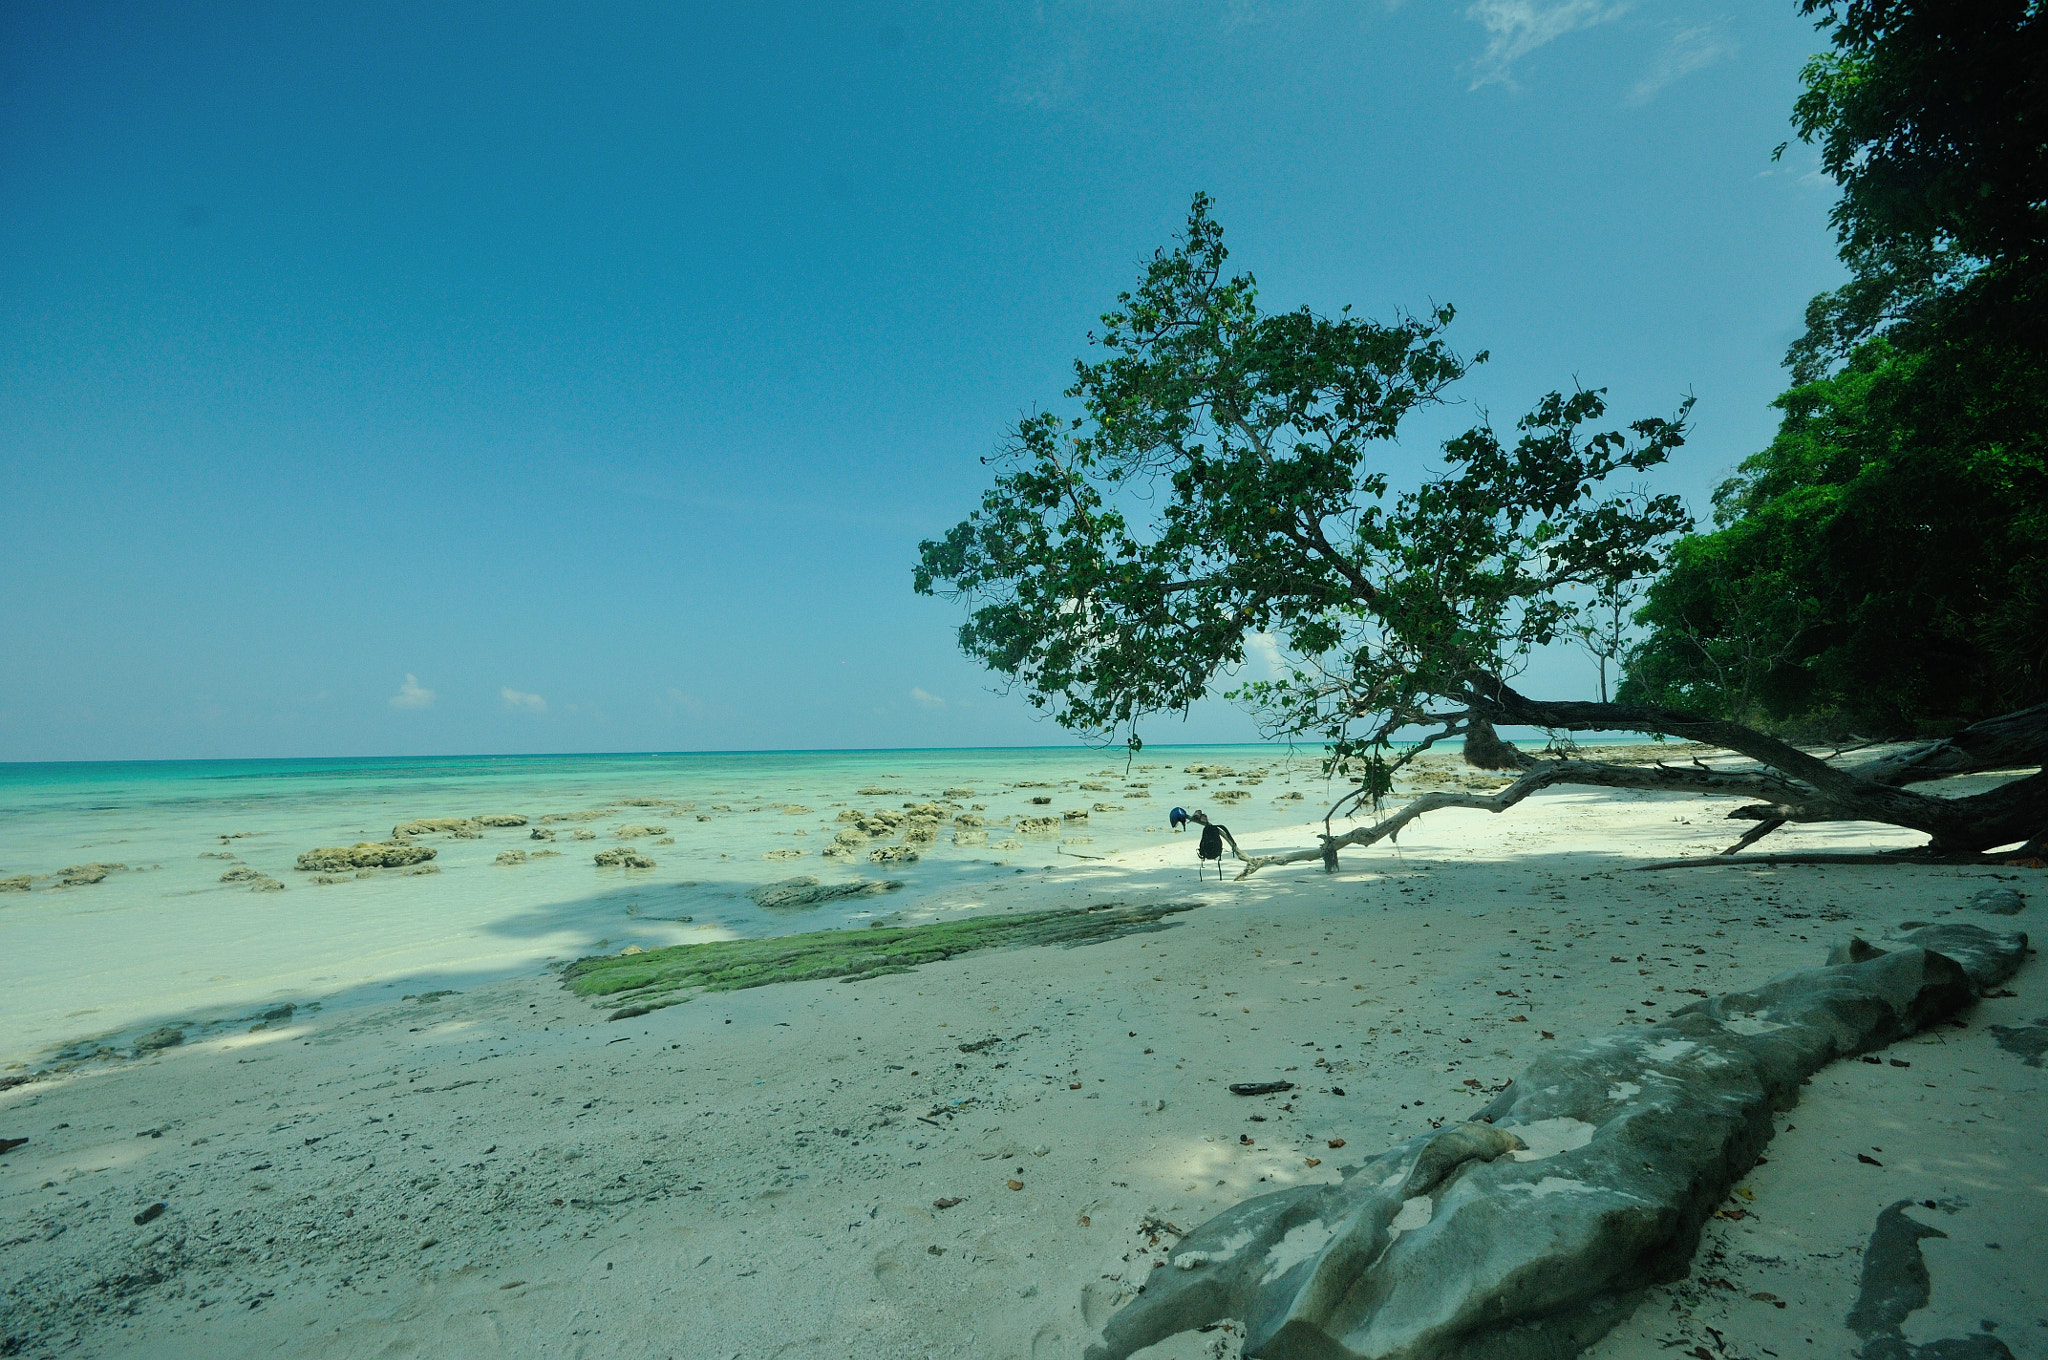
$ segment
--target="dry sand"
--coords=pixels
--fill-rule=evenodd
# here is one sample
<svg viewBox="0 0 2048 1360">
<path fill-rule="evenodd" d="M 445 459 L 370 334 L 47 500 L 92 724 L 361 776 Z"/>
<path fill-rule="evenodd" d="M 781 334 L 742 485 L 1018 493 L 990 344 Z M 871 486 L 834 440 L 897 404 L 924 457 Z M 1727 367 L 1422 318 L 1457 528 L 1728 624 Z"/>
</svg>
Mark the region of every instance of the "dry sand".
<svg viewBox="0 0 2048 1360">
<path fill-rule="evenodd" d="M 1631 872 L 1631 865 L 1726 844 L 1722 808 L 1691 799 L 1556 791 L 1503 815 L 1441 812 L 1328 876 L 1311 864 L 1238 882 L 1197 882 L 1191 837 L 1097 863 L 1023 874 L 983 909 L 1130 900 L 1203 902 L 1166 929 L 1087 947 L 988 952 L 865 982 L 788 984 L 714 995 L 617 1024 L 543 974 L 200 1042 L 0 1093 L 0 1136 L 30 1140 L 0 1159 L 0 1261 L 8 1355 L 167 1357 L 1068 1357 L 1078 1353 L 1184 1230 L 1250 1193 L 1325 1177 L 1431 1122 L 1467 1116 L 1545 1046 L 1821 961 L 1830 942 L 1944 914 L 1996 876 L 1987 870 L 1848 867 Z M 1655 1291 L 1591 1356 L 1843 1356 L 1859 1344 L 1844 1325 L 1877 1214 L 1902 1199 L 1946 1235 L 1923 1241 L 1933 1300 L 1906 1323 L 1909 1342 L 1994 1330 L 2018 1357 L 2048 1357 L 2048 1180 L 2042 1069 L 1997 1046 L 1987 1028 L 2048 1017 L 2048 971 L 2035 962 L 1956 1027 L 1824 1071 L 1702 1243 L 1689 1279 Z M 1894 845 L 1903 838 L 1876 827 L 1775 837 L 1779 847 Z M 1999 870 L 2030 895 L 2021 917 L 1966 919 L 2041 932 L 2039 876 Z M 1166 1342 L 1160 1355 L 1227 1353 L 1225 1334 Z M 1293 1080 L 1290 1096 L 1242 1099 L 1230 1081 Z M 1248 850 L 1309 842 L 1305 829 L 1256 837 Z"/>
</svg>

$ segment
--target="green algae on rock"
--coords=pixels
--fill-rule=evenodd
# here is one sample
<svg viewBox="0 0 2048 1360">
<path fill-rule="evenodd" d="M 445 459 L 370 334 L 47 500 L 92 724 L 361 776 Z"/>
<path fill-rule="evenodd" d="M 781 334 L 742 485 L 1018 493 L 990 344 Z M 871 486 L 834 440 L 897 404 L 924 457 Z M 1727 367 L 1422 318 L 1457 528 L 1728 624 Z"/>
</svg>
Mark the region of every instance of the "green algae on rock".
<svg viewBox="0 0 2048 1360">
<path fill-rule="evenodd" d="M 577 995 L 626 1002 L 608 1018 L 624 1019 L 684 1001 L 691 990 L 735 990 L 785 982 L 838 978 L 847 982 L 910 970 L 916 966 L 983 949 L 1059 944 L 1072 947 L 1169 927 L 1161 918 L 1195 909 L 1195 902 L 1148 905 L 1112 904 L 1086 908 L 984 916 L 911 927 L 878 927 L 816 932 L 754 940 L 719 941 L 657 949 L 633 956 L 597 956 L 573 962 L 564 972 L 565 985 Z"/>
</svg>

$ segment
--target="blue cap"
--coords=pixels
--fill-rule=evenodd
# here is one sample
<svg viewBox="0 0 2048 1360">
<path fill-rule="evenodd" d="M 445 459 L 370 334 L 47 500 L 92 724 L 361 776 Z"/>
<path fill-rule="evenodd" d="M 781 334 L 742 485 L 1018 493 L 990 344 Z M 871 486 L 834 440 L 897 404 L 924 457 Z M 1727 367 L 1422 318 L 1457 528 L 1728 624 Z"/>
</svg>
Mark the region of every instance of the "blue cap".
<svg viewBox="0 0 2048 1360">
<path fill-rule="evenodd" d="M 1184 808 L 1176 806 L 1169 812 L 1169 823 L 1171 827 L 1177 830 L 1189 821 L 1189 815 Z"/>
</svg>

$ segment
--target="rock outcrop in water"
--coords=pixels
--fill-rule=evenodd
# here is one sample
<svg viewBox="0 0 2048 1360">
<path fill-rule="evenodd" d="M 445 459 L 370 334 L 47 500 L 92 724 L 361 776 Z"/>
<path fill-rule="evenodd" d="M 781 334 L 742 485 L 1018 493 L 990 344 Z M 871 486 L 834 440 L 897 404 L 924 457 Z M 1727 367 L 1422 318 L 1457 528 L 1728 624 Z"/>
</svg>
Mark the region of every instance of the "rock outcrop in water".
<svg viewBox="0 0 2048 1360">
<path fill-rule="evenodd" d="M 326 872 L 371 868 L 393 868 L 417 865 L 433 859 L 438 852 L 433 848 L 395 840 L 388 842 L 362 842 L 350 847 L 322 847 L 300 854 L 295 865 L 296 870 Z"/>
<path fill-rule="evenodd" d="M 59 876 L 59 886 L 71 887 L 95 884 L 104 880 L 110 873 L 124 870 L 128 867 L 122 863 L 95 863 L 67 866 Z"/>
<path fill-rule="evenodd" d="M 1245 1356 L 1274 1360 L 1551 1360 L 1576 1354 L 1629 1314 L 1639 1290 L 1683 1275 L 1704 1221 L 1772 1138 L 1771 1111 L 1795 1105 L 1801 1080 L 1835 1059 L 1881 1047 L 1954 1013 L 2019 968 L 2027 936 L 1957 924 L 1914 929 L 1883 950 L 1856 940 L 1834 952 L 1829 964 L 1686 1007 L 1664 1022 L 1602 1034 L 1539 1060 L 1469 1123 L 1411 1138 L 1328 1185 L 1300 1186 L 1244 1202 L 1191 1232 L 1135 1301 L 1111 1318 L 1088 1360 L 1121 1360 L 1170 1336 L 1235 1317 L 1246 1325 Z"/>
<path fill-rule="evenodd" d="M 815 907 L 834 900 L 875 895 L 901 888 L 903 882 L 895 880 L 856 880 L 849 882 L 823 883 L 814 875 L 804 875 L 768 884 L 752 890 L 749 895 L 755 903 L 765 909 L 794 909 Z"/>
<path fill-rule="evenodd" d="M 397 839 L 407 837 L 446 833 L 457 833 L 472 830 L 477 826 L 472 818 L 417 818 L 397 824 L 392 828 L 392 838 Z"/>
<path fill-rule="evenodd" d="M 595 853 L 594 861 L 598 867 L 617 867 L 637 869 L 645 869 L 657 867 L 655 861 L 627 847 L 616 847 Z"/>
</svg>

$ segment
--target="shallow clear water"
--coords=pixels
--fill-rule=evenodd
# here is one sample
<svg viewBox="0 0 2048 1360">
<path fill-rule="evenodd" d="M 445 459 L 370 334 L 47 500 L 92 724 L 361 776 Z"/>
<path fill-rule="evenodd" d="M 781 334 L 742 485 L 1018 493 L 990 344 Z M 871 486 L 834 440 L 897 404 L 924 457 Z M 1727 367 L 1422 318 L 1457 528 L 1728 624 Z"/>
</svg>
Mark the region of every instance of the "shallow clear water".
<svg viewBox="0 0 2048 1360">
<path fill-rule="evenodd" d="M 1260 746 L 1148 748 L 1126 773 L 1124 753 L 1062 748 L 0 765 L 0 879 L 29 875 L 28 891 L 0 891 L 0 1062 L 33 1062 L 65 1043 L 124 1034 L 169 1019 L 215 1018 L 285 1000 L 331 1006 L 486 980 L 599 950 L 829 928 L 940 901 L 963 908 L 1017 874 L 1081 868 L 1092 858 L 1166 839 L 1169 808 L 1202 806 L 1243 832 L 1303 821 L 1322 812 L 1326 789 L 1313 751 Z M 942 799 L 947 789 L 973 789 L 950 800 L 992 821 L 1088 809 L 1088 822 L 1009 850 L 952 843 L 949 826 L 914 865 L 823 859 L 843 812 Z M 532 841 L 529 826 L 485 831 L 481 839 L 420 838 L 437 852 L 429 876 L 387 872 L 324 885 L 293 866 L 303 850 L 387 838 L 402 820 L 508 813 L 529 817 L 601 810 L 596 821 L 557 823 L 554 843 Z M 903 890 L 796 913 L 762 911 L 747 890 L 801 873 L 903 880 Z M 627 823 L 659 824 L 674 843 L 631 842 L 658 865 L 648 870 L 598 869 L 592 858 Z M 286 883 L 284 892 L 255 892 L 220 875 L 243 864 Z M 62 886 L 63 870 L 84 863 L 123 864 L 97 883 Z M 1185 772 L 1195 764 L 1265 772 L 1258 784 Z M 516 866 L 493 863 L 509 849 L 561 852 Z"/>
</svg>

